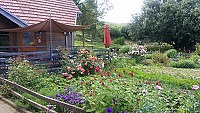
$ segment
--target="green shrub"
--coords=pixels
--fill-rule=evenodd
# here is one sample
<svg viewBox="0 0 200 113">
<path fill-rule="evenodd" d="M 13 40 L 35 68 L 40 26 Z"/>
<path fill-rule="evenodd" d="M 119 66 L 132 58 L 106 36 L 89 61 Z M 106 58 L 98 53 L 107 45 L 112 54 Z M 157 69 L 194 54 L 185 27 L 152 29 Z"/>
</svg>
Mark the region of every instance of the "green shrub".
<svg viewBox="0 0 200 113">
<path fill-rule="evenodd" d="M 130 49 L 130 45 L 125 45 L 121 47 L 120 52 L 126 54 L 124 53 L 128 53 Z"/>
<path fill-rule="evenodd" d="M 195 68 L 196 66 L 195 62 L 191 60 L 187 60 L 189 59 L 185 60 L 181 60 L 177 62 L 174 61 L 170 62 L 170 66 L 176 68 Z"/>
<path fill-rule="evenodd" d="M 198 42 L 195 46 L 196 47 L 196 51 L 195 51 L 199 56 L 200 54 L 200 46 Z"/>
<path fill-rule="evenodd" d="M 164 53 L 166 54 L 168 58 L 176 58 L 177 56 L 177 50 L 173 49 L 169 49 L 171 50 L 168 50 Z"/>
<path fill-rule="evenodd" d="M 34 66 L 30 65 L 29 61 L 25 60 L 22 60 L 21 57 L 18 57 L 15 59 L 16 58 L 10 59 L 11 63 L 11 66 L 9 67 L 8 76 L 9 74 L 8 79 L 11 80 L 13 82 L 14 82 L 27 88 L 29 88 L 33 90 L 38 90 L 38 88 L 40 87 L 41 77 L 42 73 L 43 75 L 43 70 L 36 67 L 37 66 L 33 67 Z"/>
<path fill-rule="evenodd" d="M 153 58 L 152 58 L 154 63 L 166 63 L 168 58 L 167 58 L 166 54 L 159 53 L 157 50 L 154 54 L 153 52 Z"/>
<path fill-rule="evenodd" d="M 199 63 L 200 59 L 200 56 L 198 55 L 192 55 L 189 59 L 193 61 L 195 62 L 193 63 L 199 64 L 200 62 Z"/>
<path fill-rule="evenodd" d="M 174 49 L 173 48 L 172 46 L 148 46 L 146 47 L 148 51 L 159 51 L 160 49 L 160 52 L 164 53 L 166 51 L 170 49 Z"/>
<path fill-rule="evenodd" d="M 141 64 L 143 64 L 147 66 L 153 65 L 152 64 L 152 60 L 148 59 L 147 60 L 143 60 L 142 59 Z"/>
<path fill-rule="evenodd" d="M 146 54 L 146 59 L 152 59 L 152 56 L 154 55 L 150 54 Z"/>
<path fill-rule="evenodd" d="M 116 39 L 114 39 L 114 44 L 115 44 L 125 45 L 125 38 L 124 37 L 120 37 Z"/>
</svg>

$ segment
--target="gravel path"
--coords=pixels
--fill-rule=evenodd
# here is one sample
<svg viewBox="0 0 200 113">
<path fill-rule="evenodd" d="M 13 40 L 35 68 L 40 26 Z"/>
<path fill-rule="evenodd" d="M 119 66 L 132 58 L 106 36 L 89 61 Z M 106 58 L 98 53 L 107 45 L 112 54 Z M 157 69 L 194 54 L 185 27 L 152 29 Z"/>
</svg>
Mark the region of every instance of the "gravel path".
<svg viewBox="0 0 200 113">
<path fill-rule="evenodd" d="M 0 113 L 20 113 L 17 111 L 12 107 L 6 103 L 1 100 L 0 101 Z"/>
</svg>

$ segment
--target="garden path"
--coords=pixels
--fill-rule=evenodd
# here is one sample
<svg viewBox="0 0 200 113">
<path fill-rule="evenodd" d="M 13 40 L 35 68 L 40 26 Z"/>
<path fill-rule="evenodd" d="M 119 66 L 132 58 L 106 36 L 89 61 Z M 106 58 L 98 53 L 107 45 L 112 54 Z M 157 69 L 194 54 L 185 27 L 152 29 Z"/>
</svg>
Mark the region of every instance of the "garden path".
<svg viewBox="0 0 200 113">
<path fill-rule="evenodd" d="M 0 113 L 20 113 L 18 111 L 6 103 L 1 100 L 0 101 Z"/>
</svg>

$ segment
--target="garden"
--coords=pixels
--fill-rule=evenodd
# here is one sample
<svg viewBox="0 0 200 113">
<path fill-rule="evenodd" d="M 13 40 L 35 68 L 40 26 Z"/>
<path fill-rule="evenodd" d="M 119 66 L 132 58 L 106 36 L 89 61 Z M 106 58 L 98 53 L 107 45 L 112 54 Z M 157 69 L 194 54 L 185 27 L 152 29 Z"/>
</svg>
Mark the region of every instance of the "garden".
<svg viewBox="0 0 200 113">
<path fill-rule="evenodd" d="M 174 49 L 169 49 L 162 53 L 162 52 L 151 50 L 142 45 L 132 44 L 134 45 L 128 45 L 122 46 L 120 51 L 116 53 L 112 52 L 110 54 L 110 59 L 99 58 L 95 57 L 92 51 L 88 51 L 84 49 L 81 49 L 78 55 L 74 60 L 67 57 L 67 52 L 63 52 L 61 62 L 62 66 L 60 70 L 55 72 L 49 72 L 39 65 L 32 66 L 29 61 L 24 59 L 22 61 L 21 56 L 10 58 L 10 63 L 13 65 L 9 67 L 8 79 L 29 89 L 50 98 L 55 99 L 83 108 L 88 112 L 103 113 L 173 113 L 178 112 L 183 113 L 188 112 L 195 113 L 199 112 L 200 106 L 200 92 L 199 88 L 200 84 L 200 55 L 199 57 L 200 47 L 198 44 L 194 52 L 189 51 L 186 56 Z M 22 100 L 16 99 L 5 92 L 1 93 L 13 100 L 17 105 L 25 108 L 33 112 L 41 112 L 40 110 L 28 104 Z M 56 110 L 56 106 L 48 103 L 26 93 L 18 91 L 20 94 L 45 106 L 52 110 Z M 73 111 L 66 109 L 59 109 L 59 112 L 64 112 L 68 113 Z"/>
</svg>

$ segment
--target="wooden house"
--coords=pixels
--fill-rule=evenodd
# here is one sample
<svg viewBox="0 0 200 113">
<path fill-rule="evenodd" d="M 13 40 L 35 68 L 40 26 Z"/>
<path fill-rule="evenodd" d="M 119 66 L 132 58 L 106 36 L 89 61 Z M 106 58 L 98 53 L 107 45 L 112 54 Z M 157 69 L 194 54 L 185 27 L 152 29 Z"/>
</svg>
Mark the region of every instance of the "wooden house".
<svg viewBox="0 0 200 113">
<path fill-rule="evenodd" d="M 69 25 L 76 25 L 76 20 L 78 16 L 81 12 L 74 3 L 73 0 L 1 0 L 0 5 L 0 29 L 6 29 L 23 27 L 32 25 L 46 20 L 50 18 L 50 8 L 51 10 L 51 18 L 57 21 L 58 22 Z M 48 32 L 0 32 L 0 46 L 32 46 L 34 47 L 23 48 L 14 48 L 7 50 L 10 51 L 34 51 L 49 50 L 48 46 L 50 46 L 50 33 Z M 74 37 L 73 32 L 61 32 L 59 33 L 53 33 L 52 43 L 53 49 L 56 49 L 56 46 L 67 46 L 69 47 L 74 46 Z M 37 48 L 33 46 L 45 46 L 47 47 L 43 47 Z"/>
</svg>

